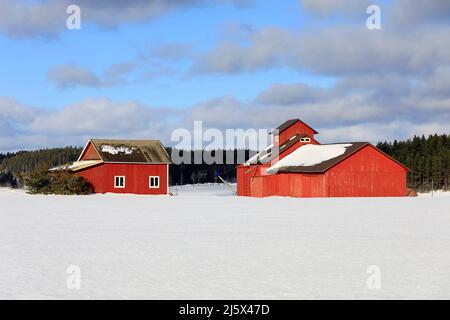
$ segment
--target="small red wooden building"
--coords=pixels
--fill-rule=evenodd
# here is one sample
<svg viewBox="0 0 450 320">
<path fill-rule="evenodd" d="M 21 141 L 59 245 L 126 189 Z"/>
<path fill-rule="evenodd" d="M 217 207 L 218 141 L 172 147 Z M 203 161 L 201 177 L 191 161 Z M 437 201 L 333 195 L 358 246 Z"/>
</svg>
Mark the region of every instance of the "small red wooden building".
<svg viewBox="0 0 450 320">
<path fill-rule="evenodd" d="M 95 193 L 123 193 L 134 194 L 167 195 L 169 192 L 169 170 L 170 158 L 160 141 L 150 140 L 110 140 L 90 139 L 83 150 L 77 162 L 63 168 L 83 177 L 92 184 Z"/>
<path fill-rule="evenodd" d="M 333 144 L 320 144 L 314 136 L 319 133 L 300 120 L 294 119 L 286 122 L 279 127 L 274 132 L 273 144 L 238 167 L 237 172 L 237 190 L 239 196 L 261 197 L 276 196 L 309 197 L 398 197 L 407 195 L 406 177 L 409 169 L 368 142 L 356 142 Z"/>
</svg>

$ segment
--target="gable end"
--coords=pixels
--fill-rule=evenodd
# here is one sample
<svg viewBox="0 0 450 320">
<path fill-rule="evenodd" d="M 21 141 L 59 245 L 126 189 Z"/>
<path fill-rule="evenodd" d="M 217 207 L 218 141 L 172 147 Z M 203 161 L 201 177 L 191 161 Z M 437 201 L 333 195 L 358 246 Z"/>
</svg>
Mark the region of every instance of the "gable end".
<svg viewBox="0 0 450 320">
<path fill-rule="evenodd" d="M 77 161 L 90 160 L 103 160 L 101 156 L 90 139 L 88 141 L 85 146 L 79 157 Z"/>
</svg>

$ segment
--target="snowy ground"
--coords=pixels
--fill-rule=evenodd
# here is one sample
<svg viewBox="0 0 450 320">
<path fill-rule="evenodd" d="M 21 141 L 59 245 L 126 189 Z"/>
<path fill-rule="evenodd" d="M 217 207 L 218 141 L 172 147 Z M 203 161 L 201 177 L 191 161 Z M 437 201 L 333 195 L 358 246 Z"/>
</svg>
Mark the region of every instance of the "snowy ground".
<svg viewBox="0 0 450 320">
<path fill-rule="evenodd" d="M 419 193 L 419 196 L 422 197 L 449 197 L 450 195 L 450 191 L 442 191 L 438 190 L 440 191 L 436 191 L 425 193 Z"/>
<path fill-rule="evenodd" d="M 218 299 L 385 298 L 450 298 L 450 196 L 388 199 L 290 199 L 286 198 L 252 199 L 233 197 L 228 187 L 209 185 L 177 188 L 175 197 L 154 197 L 123 195 L 65 196 L 35 196 L 0 188 L 0 299 L 24 298 L 91 299 Z M 81 268 L 81 289 L 68 289 L 66 283 L 69 276 L 66 272 L 71 264 Z M 367 285 L 369 265 L 379 266 L 381 290 L 369 290 Z"/>
</svg>

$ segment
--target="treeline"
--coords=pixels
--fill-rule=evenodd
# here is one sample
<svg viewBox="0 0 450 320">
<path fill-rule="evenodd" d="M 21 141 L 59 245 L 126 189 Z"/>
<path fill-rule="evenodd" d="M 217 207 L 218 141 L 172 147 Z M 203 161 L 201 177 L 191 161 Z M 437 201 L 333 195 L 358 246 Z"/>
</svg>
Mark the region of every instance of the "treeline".
<svg viewBox="0 0 450 320">
<path fill-rule="evenodd" d="M 378 143 L 377 147 L 383 151 L 408 167 L 412 171 L 408 176 L 408 186 L 420 192 L 435 190 L 449 190 L 450 186 L 450 135 L 439 135 L 435 134 L 427 137 L 423 136 L 420 137 L 416 136 L 412 139 L 404 141 L 384 142 Z"/>
<path fill-rule="evenodd" d="M 83 148 L 73 147 L 66 147 L 64 148 L 43 149 L 34 151 L 21 151 L 14 153 L 0 154 L 0 186 L 17 187 L 21 187 L 23 183 L 22 179 L 20 179 L 20 174 L 32 172 L 43 166 L 50 168 L 66 163 L 76 161 Z"/>
<path fill-rule="evenodd" d="M 0 153 L 0 164 L 1 164 L 3 160 L 12 156 L 16 154 L 14 153 L 5 153 L 7 154 Z"/>
<path fill-rule="evenodd" d="M 1 161 L 0 169 L 11 171 L 12 173 L 29 172 L 34 170 L 42 164 L 46 164 L 47 166 L 52 167 L 71 162 L 76 161 L 82 150 L 82 148 L 74 147 L 61 148 L 45 149 L 33 151 L 22 151 L 15 153 L 10 153 L 2 156 L 5 158 Z"/>
<path fill-rule="evenodd" d="M 236 166 L 249 158 L 250 152 L 249 150 L 238 149 L 232 150 L 204 150 L 186 151 L 174 149 L 173 154 L 182 158 L 191 159 L 191 161 L 186 161 L 182 164 L 175 164 L 170 166 L 170 185 L 178 185 L 220 182 L 220 177 L 221 178 L 228 182 L 236 182 Z M 218 160 L 216 161 L 220 163 L 212 163 L 212 161 L 205 162 L 204 159 Z M 172 155 L 172 148 L 167 148 L 169 155 Z M 194 163 L 195 159 L 199 159 L 201 163 Z M 175 157 L 172 157 L 174 162 L 176 162 Z"/>
</svg>

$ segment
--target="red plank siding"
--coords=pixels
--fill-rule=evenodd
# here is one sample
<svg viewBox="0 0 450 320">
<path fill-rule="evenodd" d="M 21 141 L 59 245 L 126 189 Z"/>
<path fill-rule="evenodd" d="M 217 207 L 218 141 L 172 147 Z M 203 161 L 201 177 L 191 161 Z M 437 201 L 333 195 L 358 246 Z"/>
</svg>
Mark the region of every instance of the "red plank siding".
<svg viewBox="0 0 450 320">
<path fill-rule="evenodd" d="M 303 123 L 299 121 L 297 121 L 297 122 L 279 134 L 279 143 L 280 145 L 284 143 L 290 139 L 292 137 L 297 134 L 304 134 L 308 137 L 312 139 L 314 139 L 314 130 L 313 130 L 309 127 Z"/>
<path fill-rule="evenodd" d="M 88 143 L 83 153 L 81 154 L 79 159 L 80 161 L 85 160 L 101 160 L 101 159 L 98 153 L 95 149 L 91 142 L 88 142 Z"/>
<path fill-rule="evenodd" d="M 95 193 L 118 193 L 137 194 L 160 195 L 168 194 L 168 164 L 138 164 L 116 163 L 105 163 L 100 165 L 83 170 L 77 173 L 82 176 L 93 185 Z M 114 176 L 126 176 L 125 187 L 124 189 L 114 187 Z M 160 176 L 160 187 L 157 189 L 151 189 L 149 186 L 149 176 Z"/>
<path fill-rule="evenodd" d="M 270 165 L 256 165 L 244 166 L 242 165 L 237 168 L 237 196 L 262 196 L 262 188 L 260 192 L 255 191 L 256 189 L 252 192 L 252 188 L 260 188 L 258 187 L 253 187 L 255 177 L 258 177 L 262 175 L 266 175 L 264 171 Z M 272 160 L 274 161 L 278 161 L 290 154 L 294 151 L 301 146 L 305 144 L 299 141 L 291 146 L 279 155 L 277 159 Z M 266 193 L 270 193 L 267 190 Z"/>
<path fill-rule="evenodd" d="M 363 197 L 370 196 L 374 197 L 389 196 L 395 197 L 398 196 L 406 196 L 407 191 L 406 180 L 407 170 L 403 167 L 370 145 L 368 145 L 332 168 L 326 173 L 328 181 L 329 196 L 334 197 Z"/>
</svg>

